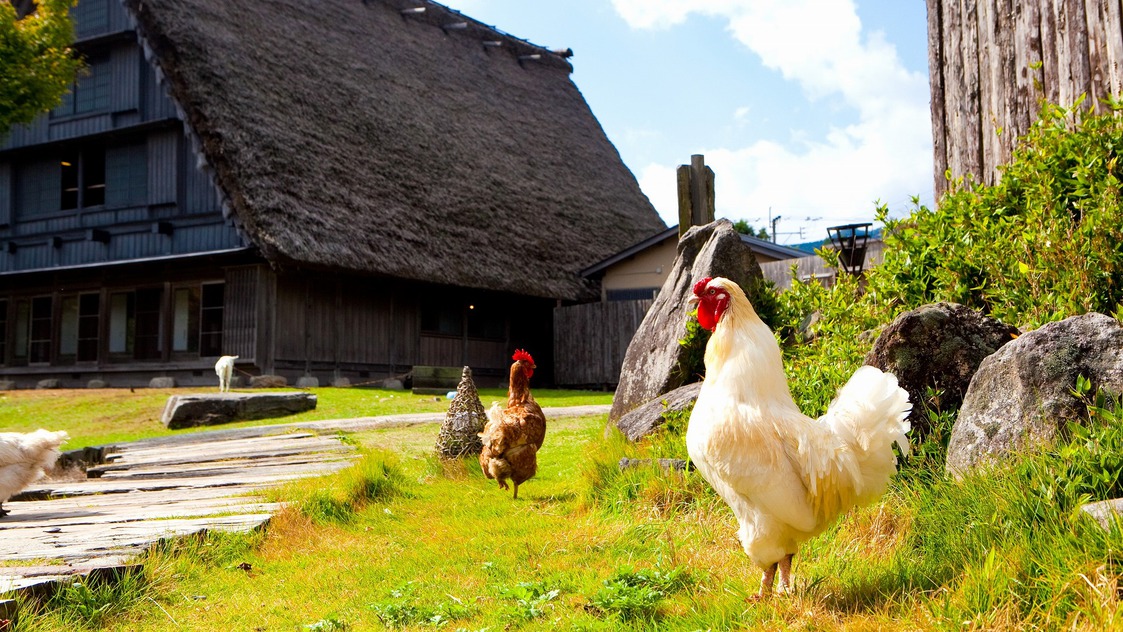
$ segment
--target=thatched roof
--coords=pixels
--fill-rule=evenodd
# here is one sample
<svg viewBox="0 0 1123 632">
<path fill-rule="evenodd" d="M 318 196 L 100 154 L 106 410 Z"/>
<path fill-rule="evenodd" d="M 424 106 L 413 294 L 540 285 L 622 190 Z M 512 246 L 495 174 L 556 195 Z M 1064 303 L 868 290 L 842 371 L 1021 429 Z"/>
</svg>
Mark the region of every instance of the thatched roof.
<svg viewBox="0 0 1123 632">
<path fill-rule="evenodd" d="M 578 271 L 664 227 L 568 75 L 572 69 L 564 56 L 511 37 L 433 2 L 397 0 L 124 0 L 136 18 L 143 44 L 158 66 L 227 199 L 233 219 L 268 259 L 280 266 L 321 267 L 546 297 L 579 298 L 588 290 Z M 403 12 L 411 7 L 424 7 L 426 12 Z"/>
</svg>

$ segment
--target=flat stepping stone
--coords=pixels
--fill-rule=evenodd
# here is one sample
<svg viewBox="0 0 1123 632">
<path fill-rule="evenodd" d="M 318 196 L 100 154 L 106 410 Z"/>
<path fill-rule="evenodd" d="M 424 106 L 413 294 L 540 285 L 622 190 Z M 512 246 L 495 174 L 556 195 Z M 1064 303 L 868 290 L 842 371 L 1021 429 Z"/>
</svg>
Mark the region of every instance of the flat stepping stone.
<svg viewBox="0 0 1123 632">
<path fill-rule="evenodd" d="M 275 393 L 228 393 L 177 395 L 170 396 L 162 413 L 161 420 L 168 429 L 178 429 L 284 416 L 315 409 L 317 402 L 317 395 L 300 391 Z"/>
</svg>

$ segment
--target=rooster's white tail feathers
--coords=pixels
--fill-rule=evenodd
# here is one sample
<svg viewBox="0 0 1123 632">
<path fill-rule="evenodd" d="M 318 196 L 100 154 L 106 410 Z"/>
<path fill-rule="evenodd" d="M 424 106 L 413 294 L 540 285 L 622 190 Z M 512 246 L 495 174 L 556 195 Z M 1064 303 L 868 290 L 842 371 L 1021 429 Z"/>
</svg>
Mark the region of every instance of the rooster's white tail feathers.
<svg viewBox="0 0 1123 632">
<path fill-rule="evenodd" d="M 841 389 L 822 419 L 852 450 L 861 477 L 860 486 L 856 491 L 859 503 L 867 502 L 885 493 L 890 478 L 896 471 L 897 460 L 891 445 L 896 443 L 903 455 L 909 454 L 909 443 L 906 434 L 911 428 L 907 418 L 912 408 L 907 391 L 900 387 L 895 376 L 868 365 L 859 368 Z"/>
</svg>

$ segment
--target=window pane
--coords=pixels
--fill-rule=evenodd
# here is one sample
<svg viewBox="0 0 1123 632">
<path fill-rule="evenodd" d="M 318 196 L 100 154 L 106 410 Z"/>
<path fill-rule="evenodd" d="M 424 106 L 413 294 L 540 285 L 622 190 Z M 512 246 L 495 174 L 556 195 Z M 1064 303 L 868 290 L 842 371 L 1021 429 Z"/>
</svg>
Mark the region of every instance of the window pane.
<svg viewBox="0 0 1123 632">
<path fill-rule="evenodd" d="M 15 171 L 15 213 L 17 217 L 28 217 L 57 212 L 60 208 L 60 160 L 55 158 L 47 161 L 32 162 L 22 165 L 17 165 Z"/>
<path fill-rule="evenodd" d="M 24 299 L 17 302 L 16 311 L 16 324 L 14 344 L 13 357 L 26 361 L 28 350 L 28 335 L 30 327 L 30 303 Z"/>
<path fill-rule="evenodd" d="M 220 283 L 202 285 L 201 310 L 199 328 L 199 354 L 204 357 L 211 356 L 218 356 L 223 354 L 224 293 L 225 285 Z"/>
<path fill-rule="evenodd" d="M 463 331 L 463 306 L 457 301 L 442 301 L 431 300 L 422 305 L 421 318 L 421 328 L 423 332 L 450 335 L 461 335 Z"/>
<path fill-rule="evenodd" d="M 8 317 L 8 301 L 5 299 L 0 299 L 0 365 L 6 364 L 7 360 L 6 349 L 7 351 Z"/>
<path fill-rule="evenodd" d="M 79 304 L 77 296 L 66 296 L 61 301 L 59 352 L 61 356 L 73 356 L 77 354 L 78 340 Z"/>
<path fill-rule="evenodd" d="M 135 313 L 134 354 L 135 359 L 159 359 L 161 354 L 160 305 L 163 290 L 157 289 L 136 290 Z"/>
<path fill-rule="evenodd" d="M 106 168 L 105 151 L 103 147 L 90 146 L 83 149 L 82 160 L 83 182 L 82 186 L 83 190 L 82 207 L 99 206 L 105 204 Z"/>
<path fill-rule="evenodd" d="M 50 361 L 51 330 L 52 320 L 52 297 L 37 297 L 32 300 L 31 307 L 31 314 L 30 331 L 28 343 L 28 362 L 33 363 L 45 363 Z"/>
<path fill-rule="evenodd" d="M 110 296 L 109 333 L 109 353 L 127 353 L 131 351 L 130 334 L 132 327 L 132 307 L 133 297 L 132 293 L 117 293 Z"/>
<path fill-rule="evenodd" d="M 76 209 L 79 204 L 79 171 L 80 157 L 78 152 L 73 150 L 64 151 L 60 164 L 61 199 L 59 208 L 63 210 Z"/>
<path fill-rule="evenodd" d="M 109 89 L 111 70 L 108 55 L 99 57 L 91 57 L 86 60 L 88 72 L 79 76 L 74 91 L 74 114 L 80 114 L 107 110 L 109 103 Z"/>
<path fill-rule="evenodd" d="M 100 294 L 84 294 L 80 296 L 78 326 L 78 339 L 77 360 L 82 362 L 98 360 L 98 352 L 100 332 Z"/>
<path fill-rule="evenodd" d="M 76 34 L 79 38 L 104 33 L 108 28 L 108 8 L 106 0 L 81 0 L 71 11 Z"/>
<path fill-rule="evenodd" d="M 505 314 L 499 309 L 492 305 L 472 303 L 467 312 L 467 333 L 468 337 L 496 340 L 503 340 L 506 336 Z"/>
<path fill-rule="evenodd" d="M 173 334 L 173 351 L 198 351 L 199 346 L 199 288 L 180 288 L 175 291 L 174 301 Z"/>
<path fill-rule="evenodd" d="M 146 144 L 141 143 L 133 145 L 111 148 L 106 151 L 105 161 L 105 204 L 111 207 L 141 205 L 147 203 L 147 161 Z"/>
</svg>

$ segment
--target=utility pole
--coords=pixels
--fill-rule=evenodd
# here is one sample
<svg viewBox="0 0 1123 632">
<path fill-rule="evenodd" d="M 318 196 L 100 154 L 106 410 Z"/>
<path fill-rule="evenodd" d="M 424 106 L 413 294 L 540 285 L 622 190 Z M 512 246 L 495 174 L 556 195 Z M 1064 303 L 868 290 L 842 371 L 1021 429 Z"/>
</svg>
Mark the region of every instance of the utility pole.
<svg viewBox="0 0 1123 632">
<path fill-rule="evenodd" d="M 778 222 L 782 217 L 778 215 L 772 219 L 771 214 L 771 209 L 769 206 L 769 211 L 771 231 L 771 237 L 772 243 L 777 243 L 777 237 L 776 226 Z"/>
</svg>

